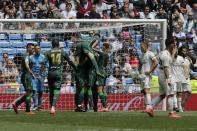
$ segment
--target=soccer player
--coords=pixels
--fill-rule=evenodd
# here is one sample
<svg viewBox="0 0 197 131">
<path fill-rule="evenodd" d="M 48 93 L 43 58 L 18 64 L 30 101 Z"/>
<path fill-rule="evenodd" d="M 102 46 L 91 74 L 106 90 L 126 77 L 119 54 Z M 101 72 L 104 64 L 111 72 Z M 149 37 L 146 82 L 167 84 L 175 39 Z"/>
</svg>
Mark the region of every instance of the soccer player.
<svg viewBox="0 0 197 131">
<path fill-rule="evenodd" d="M 56 114 L 55 109 L 58 98 L 60 94 L 60 90 L 62 81 L 63 63 L 65 59 L 74 69 L 76 69 L 76 65 L 72 62 L 67 53 L 61 49 L 60 50 L 59 44 L 59 40 L 57 39 L 53 39 L 52 42 L 52 49 L 46 53 L 46 57 L 45 64 L 48 60 L 49 65 L 48 74 L 48 83 L 50 94 L 49 96 L 51 109 L 50 112 L 50 114 L 54 115 Z"/>
<path fill-rule="evenodd" d="M 97 60 L 98 65 L 100 72 L 105 76 L 103 77 L 102 77 L 98 75 L 97 78 L 96 83 L 98 95 L 101 101 L 102 105 L 103 108 L 99 111 L 102 112 L 106 112 L 108 111 L 107 104 L 107 95 L 105 87 L 106 82 L 107 74 L 106 68 L 108 63 L 109 57 L 108 53 L 110 48 L 109 45 L 109 43 L 104 43 L 103 46 L 102 51 L 96 50 L 96 49 L 94 50 L 98 53 Z M 97 100 L 95 104 L 94 102 L 94 111 L 97 107 Z"/>
<path fill-rule="evenodd" d="M 190 76 L 190 66 L 192 62 L 191 61 L 191 60 L 188 55 L 188 49 L 187 47 L 183 45 L 184 46 L 180 47 L 178 52 L 180 56 L 182 56 L 184 60 L 184 73 L 186 81 L 182 81 L 183 98 L 182 103 L 183 111 L 185 108 L 185 103 L 188 101 L 191 94 L 192 88 L 191 89 Z"/>
<path fill-rule="evenodd" d="M 158 78 L 159 82 L 159 89 L 160 95 L 157 97 L 152 101 L 152 105 L 153 107 L 159 103 L 167 96 L 168 96 L 168 109 L 169 113 L 168 117 L 171 118 L 178 118 L 182 117 L 178 115 L 173 111 L 174 99 L 174 94 L 175 92 L 173 88 L 174 88 L 172 78 L 171 68 L 173 59 L 174 59 L 175 54 L 177 50 L 177 48 L 175 40 L 172 38 L 167 38 L 165 41 L 166 49 L 160 53 L 158 57 L 159 57 L 160 70 Z"/>
<path fill-rule="evenodd" d="M 146 111 L 151 117 L 153 114 L 153 112 L 151 102 L 150 88 L 151 84 L 151 76 L 153 72 L 156 68 L 158 64 L 157 58 L 156 57 L 153 52 L 150 51 L 150 46 L 148 42 L 143 41 L 141 44 L 141 49 L 143 54 L 142 56 L 141 65 L 142 63 L 141 67 L 141 71 L 140 72 L 142 77 L 141 78 L 141 83 L 142 91 L 144 94 L 145 99 L 144 97 L 144 99 L 146 104 Z"/>
<path fill-rule="evenodd" d="M 15 112 L 16 113 L 18 113 L 18 109 L 17 111 L 18 106 L 22 104 L 24 101 L 26 105 L 26 114 L 28 115 L 32 115 L 35 113 L 31 112 L 30 111 L 30 107 L 32 94 L 33 90 L 32 79 L 36 78 L 35 77 L 34 74 L 31 69 L 31 63 L 29 61 L 30 56 L 33 55 L 34 51 L 34 45 L 32 43 L 28 43 L 26 48 L 27 52 L 22 59 L 21 72 L 22 70 L 21 77 L 21 82 L 23 85 L 25 89 L 26 93 L 21 97 L 14 102 L 13 105 L 12 105 Z"/>
<path fill-rule="evenodd" d="M 34 106 L 33 110 L 41 110 L 42 98 L 43 91 L 44 87 L 45 71 L 46 70 L 41 68 L 43 68 L 42 64 L 43 65 L 45 59 L 43 54 L 41 52 L 40 47 L 39 45 L 35 45 L 35 51 L 34 55 L 30 56 L 30 63 L 32 63 L 32 72 L 34 73 L 35 77 L 36 78 L 32 80 L 33 86 L 33 98 Z M 38 94 L 38 99 L 37 96 L 37 92 Z"/>
<path fill-rule="evenodd" d="M 172 73 L 172 79 L 174 83 L 175 94 L 174 95 L 174 110 L 178 112 L 181 111 L 179 112 L 183 112 L 181 103 L 182 99 L 181 101 L 182 97 L 181 99 L 182 93 L 182 82 L 186 81 L 184 74 L 184 60 L 182 56 L 178 55 L 178 50 L 177 53 L 176 53 L 172 63 L 172 69 L 171 67 L 172 71 L 171 69 Z"/>
<path fill-rule="evenodd" d="M 95 55 L 92 48 L 94 45 L 98 43 L 98 37 L 90 37 L 92 38 L 88 39 L 82 43 L 77 45 L 76 53 L 75 53 L 78 64 L 78 67 L 76 75 L 77 75 L 78 82 L 77 84 L 80 89 L 80 93 L 79 94 L 77 104 L 77 108 L 74 110 L 78 112 L 84 111 L 81 105 L 81 104 L 84 99 L 84 95 L 86 91 L 88 95 L 89 105 L 89 107 L 92 108 L 92 92 L 91 87 L 93 87 L 95 83 L 96 79 L 96 75 L 98 75 L 102 76 L 99 70 L 96 59 L 95 60 Z"/>
</svg>

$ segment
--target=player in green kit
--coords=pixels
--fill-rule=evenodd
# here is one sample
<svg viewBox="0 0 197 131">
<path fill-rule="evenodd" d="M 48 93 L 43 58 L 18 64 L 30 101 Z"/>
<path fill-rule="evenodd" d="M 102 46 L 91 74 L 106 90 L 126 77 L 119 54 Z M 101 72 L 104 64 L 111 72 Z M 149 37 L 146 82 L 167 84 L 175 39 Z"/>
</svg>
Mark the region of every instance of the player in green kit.
<svg viewBox="0 0 197 131">
<path fill-rule="evenodd" d="M 103 108 L 99 111 L 102 112 L 106 112 L 108 111 L 107 104 L 107 95 L 105 87 L 107 75 L 107 70 L 106 68 L 108 63 L 109 57 L 108 53 L 110 48 L 109 46 L 109 42 L 108 44 L 107 42 L 103 44 L 103 46 L 102 51 L 101 51 L 94 49 L 97 54 L 97 61 L 100 72 L 105 76 L 103 77 L 102 77 L 98 75 L 97 74 L 96 85 L 96 89 L 92 89 L 97 91 L 98 95 L 96 95 L 95 92 L 93 93 L 94 100 L 93 99 L 94 103 L 94 111 L 97 111 L 97 107 L 98 97 L 99 95 L 100 101 L 101 99 L 102 106 Z"/>
<path fill-rule="evenodd" d="M 32 43 L 28 43 L 26 48 L 27 50 L 27 52 L 22 59 L 21 68 L 22 73 L 21 74 L 21 82 L 23 85 L 26 92 L 25 94 L 14 102 L 13 105 L 12 105 L 15 112 L 16 113 L 18 113 L 18 109 L 17 111 L 18 106 L 22 104 L 24 101 L 26 105 L 26 114 L 29 115 L 33 115 L 34 113 L 30 111 L 31 101 L 33 90 L 32 79 L 36 78 L 35 77 L 31 69 L 31 63 L 29 63 L 29 58 L 32 54 L 33 56 L 34 50 L 34 45 Z"/>
<path fill-rule="evenodd" d="M 50 113 L 51 114 L 55 115 L 55 109 L 58 98 L 60 94 L 60 90 L 62 81 L 63 63 L 65 59 L 74 69 L 76 69 L 76 65 L 71 60 L 66 52 L 59 48 L 59 40 L 55 39 L 53 39 L 52 44 L 52 49 L 46 53 L 46 58 L 45 62 L 49 61 L 47 62 L 49 63 L 48 76 L 48 84 L 50 92 L 49 98 L 50 100 L 50 104 L 51 108 Z"/>
<path fill-rule="evenodd" d="M 76 53 L 75 53 L 78 64 L 78 67 L 76 75 L 77 77 L 77 84 L 80 89 L 77 102 L 77 107 L 75 111 L 83 111 L 81 104 L 84 99 L 84 95 L 86 91 L 87 92 L 89 103 L 89 107 L 92 108 L 92 92 L 91 87 L 93 87 L 95 83 L 96 79 L 96 75 L 104 76 L 100 73 L 97 63 L 97 62 L 95 58 L 94 52 L 92 48 L 94 45 L 94 44 L 98 43 L 98 37 L 90 37 L 92 38 L 88 39 L 82 43 L 77 45 Z"/>
</svg>

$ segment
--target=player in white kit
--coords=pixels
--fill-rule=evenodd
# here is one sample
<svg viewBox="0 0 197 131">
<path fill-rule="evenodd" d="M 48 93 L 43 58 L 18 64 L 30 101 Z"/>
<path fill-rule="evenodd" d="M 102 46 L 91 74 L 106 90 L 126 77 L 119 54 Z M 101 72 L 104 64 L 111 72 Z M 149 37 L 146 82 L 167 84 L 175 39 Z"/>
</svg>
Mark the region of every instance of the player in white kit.
<svg viewBox="0 0 197 131">
<path fill-rule="evenodd" d="M 183 112 L 182 105 L 182 97 L 181 99 L 182 93 L 182 82 L 185 82 L 186 81 L 184 73 L 184 58 L 182 56 L 178 55 L 178 50 L 177 53 L 176 53 L 172 63 L 172 69 L 171 67 L 172 74 L 172 78 L 174 85 L 175 92 L 174 97 L 174 111 L 181 112 Z"/>
<path fill-rule="evenodd" d="M 152 101 L 152 105 L 153 107 L 159 103 L 167 96 L 168 98 L 168 109 L 169 113 L 168 117 L 171 118 L 178 118 L 182 117 L 178 115 L 173 111 L 174 99 L 174 95 L 175 91 L 174 89 L 171 70 L 172 62 L 174 58 L 176 51 L 177 53 L 177 48 L 175 40 L 172 38 L 167 38 L 165 41 L 166 49 L 160 53 L 158 57 L 160 66 L 160 70 L 158 78 L 159 82 L 159 90 L 160 96 L 159 96 Z"/>
<path fill-rule="evenodd" d="M 185 46 L 183 46 L 179 48 L 179 55 L 183 57 L 184 59 L 184 73 L 186 81 L 183 81 L 182 84 L 183 96 L 182 105 L 185 110 L 185 103 L 188 101 L 191 94 L 192 88 L 191 89 L 190 76 L 190 67 L 191 63 L 192 63 L 190 58 L 188 56 L 188 48 Z"/>
<path fill-rule="evenodd" d="M 141 85 L 142 91 L 144 94 L 144 99 L 146 106 L 146 112 L 147 112 L 149 116 L 153 117 L 153 112 L 151 102 L 152 104 L 151 99 L 150 91 L 151 85 L 151 76 L 153 72 L 156 68 L 158 64 L 157 58 L 156 57 L 154 53 L 150 51 L 150 47 L 148 42 L 144 42 L 144 40 L 141 44 L 141 48 L 143 55 L 141 61 L 141 65 L 142 63 L 140 72 L 141 80 Z"/>
</svg>

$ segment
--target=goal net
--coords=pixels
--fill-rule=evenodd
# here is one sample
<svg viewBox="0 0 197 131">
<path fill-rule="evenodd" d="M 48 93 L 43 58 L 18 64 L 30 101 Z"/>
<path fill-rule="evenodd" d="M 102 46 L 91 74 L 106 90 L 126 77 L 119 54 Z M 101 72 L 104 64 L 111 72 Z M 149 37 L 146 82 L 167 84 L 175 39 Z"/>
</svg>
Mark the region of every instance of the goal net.
<svg viewBox="0 0 197 131">
<path fill-rule="evenodd" d="M 138 70 L 139 65 L 142 54 L 140 46 L 141 41 L 146 41 L 150 42 L 152 50 L 156 55 L 164 48 L 164 41 L 166 37 L 166 31 L 167 25 L 165 20 L 151 20 L 133 19 L 109 20 L 71 19 L 67 20 L 59 19 L 5 19 L 0 21 L 0 44 L 1 64 L 0 75 L 1 79 L 0 84 L 0 109 L 8 109 L 12 108 L 11 103 L 22 94 L 24 93 L 24 88 L 21 83 L 20 77 L 21 69 L 21 57 L 26 51 L 26 46 L 28 43 L 32 43 L 40 45 L 43 54 L 52 48 L 51 42 L 53 38 L 58 38 L 60 41 L 60 46 L 69 54 L 70 58 L 74 60 L 74 55 L 76 45 L 86 40 L 95 34 L 99 34 L 100 37 L 99 42 L 99 49 L 101 49 L 105 46 L 109 46 L 110 50 L 109 54 L 109 58 L 107 69 L 108 76 L 106 82 L 106 89 L 108 96 L 108 106 L 110 111 L 123 110 L 144 110 L 145 106 L 143 96 L 140 92 L 141 91 Z M 57 109 L 62 110 L 73 110 L 75 107 L 74 95 L 76 90 L 75 86 L 76 84 L 72 76 L 72 69 L 65 61 L 63 73 L 63 80 L 60 97 L 57 105 Z M 47 109 L 49 108 L 47 77 L 45 79 L 44 94 L 42 100 L 42 108 Z M 153 75 L 152 86 L 151 90 L 153 91 L 152 98 L 156 97 L 158 94 L 157 69 Z M 161 110 L 162 108 L 161 103 L 156 109 Z M 19 108 L 23 109 L 24 105 Z M 101 105 L 99 101 L 99 108 Z"/>
</svg>

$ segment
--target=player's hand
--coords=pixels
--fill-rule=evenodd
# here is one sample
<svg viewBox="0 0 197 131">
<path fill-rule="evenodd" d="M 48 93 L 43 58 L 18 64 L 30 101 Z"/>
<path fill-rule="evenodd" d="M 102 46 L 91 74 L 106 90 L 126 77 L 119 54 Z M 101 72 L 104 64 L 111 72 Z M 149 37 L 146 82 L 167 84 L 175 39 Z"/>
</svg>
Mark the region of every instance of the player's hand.
<svg viewBox="0 0 197 131">
<path fill-rule="evenodd" d="M 152 72 L 149 71 L 145 72 L 145 75 L 150 75 L 151 73 Z"/>
<path fill-rule="evenodd" d="M 167 86 L 172 86 L 172 82 L 170 78 L 166 79 L 167 84 L 169 85 Z"/>
<path fill-rule="evenodd" d="M 99 76 L 104 78 L 105 76 L 98 71 L 97 70 L 96 74 L 99 75 Z"/>
<path fill-rule="evenodd" d="M 38 79 L 41 81 L 42 78 L 40 74 L 38 77 Z"/>
<path fill-rule="evenodd" d="M 35 75 L 32 73 L 33 80 L 34 79 L 36 79 Z"/>
</svg>

